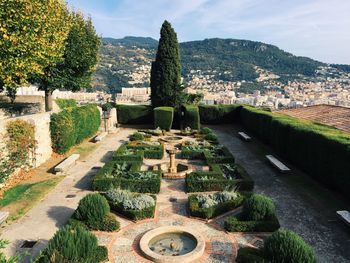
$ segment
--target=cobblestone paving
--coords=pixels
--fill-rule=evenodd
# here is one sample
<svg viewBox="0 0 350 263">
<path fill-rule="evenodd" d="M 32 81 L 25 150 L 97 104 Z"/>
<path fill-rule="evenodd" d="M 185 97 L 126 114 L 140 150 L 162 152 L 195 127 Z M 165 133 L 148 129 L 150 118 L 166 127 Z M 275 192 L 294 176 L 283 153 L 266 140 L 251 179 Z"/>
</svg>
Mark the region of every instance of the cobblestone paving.
<svg viewBox="0 0 350 263">
<path fill-rule="evenodd" d="M 208 263 L 218 262 L 222 263 L 235 261 L 238 244 L 232 234 L 228 234 L 218 225 L 214 222 L 208 223 L 206 221 L 194 219 L 187 216 L 187 195 L 184 191 L 185 185 L 184 180 L 163 180 L 161 190 L 157 197 L 157 209 L 155 218 L 141 221 L 136 223 L 130 221 L 118 232 L 112 234 L 99 232 L 96 233 L 100 243 L 107 246 L 109 250 L 109 257 L 111 262 L 121 263 L 142 262 L 151 262 L 144 258 L 139 249 L 138 242 L 144 233 L 157 227 L 166 226 L 184 226 L 199 232 L 205 238 L 206 244 L 205 252 L 199 262 Z"/>
</svg>

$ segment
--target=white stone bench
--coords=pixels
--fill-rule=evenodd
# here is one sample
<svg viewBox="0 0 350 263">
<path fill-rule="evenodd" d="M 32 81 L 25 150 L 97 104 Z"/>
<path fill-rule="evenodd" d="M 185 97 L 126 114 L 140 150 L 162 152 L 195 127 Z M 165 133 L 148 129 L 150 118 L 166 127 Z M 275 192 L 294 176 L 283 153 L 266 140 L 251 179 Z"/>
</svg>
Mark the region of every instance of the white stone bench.
<svg viewBox="0 0 350 263">
<path fill-rule="evenodd" d="M 9 212 L 0 211 L 0 225 L 5 222 L 9 215 Z"/>
<path fill-rule="evenodd" d="M 238 132 L 238 134 L 242 140 L 243 139 L 245 141 L 250 141 L 251 139 L 251 137 L 245 133 L 243 132 Z"/>
<path fill-rule="evenodd" d="M 342 211 L 338 211 L 336 212 L 340 219 L 344 221 L 349 227 L 350 225 L 350 212 L 346 210 L 340 210 Z"/>
<path fill-rule="evenodd" d="M 272 165 L 276 167 L 279 171 L 284 172 L 289 172 L 290 170 L 289 168 L 276 158 L 274 156 L 270 155 L 266 155 L 266 157 Z"/>
<path fill-rule="evenodd" d="M 75 164 L 78 159 L 79 159 L 80 155 L 81 154 L 73 154 L 67 158 L 59 164 L 54 168 L 55 173 L 61 173 L 65 171 L 70 167 Z"/>
<path fill-rule="evenodd" d="M 94 138 L 94 141 L 97 142 L 101 141 L 106 137 L 108 133 L 107 132 L 103 132 L 101 133 Z"/>
</svg>

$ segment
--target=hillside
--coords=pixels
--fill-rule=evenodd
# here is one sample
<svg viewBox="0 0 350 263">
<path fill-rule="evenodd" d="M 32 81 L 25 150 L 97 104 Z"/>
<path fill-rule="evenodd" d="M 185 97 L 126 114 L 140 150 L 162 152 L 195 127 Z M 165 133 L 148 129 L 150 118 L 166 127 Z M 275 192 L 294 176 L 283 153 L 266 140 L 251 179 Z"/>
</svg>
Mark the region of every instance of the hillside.
<svg viewBox="0 0 350 263">
<path fill-rule="evenodd" d="M 248 83 L 241 91 L 246 92 L 260 88 L 264 85 L 264 81 L 270 78 L 275 79 L 283 83 L 289 80 L 305 78 L 316 78 L 315 69 L 326 64 L 308 58 L 295 56 L 282 50 L 275 46 L 259 42 L 245 40 L 225 39 L 219 39 L 215 38 L 198 41 L 185 42 L 180 44 L 181 50 L 181 59 L 185 84 L 196 78 L 204 77 L 213 81 L 221 81 L 235 82 L 244 80 Z M 140 87 L 149 85 L 149 76 L 151 61 L 154 59 L 158 42 L 152 38 L 134 37 L 126 37 L 122 39 L 103 38 L 100 54 L 101 59 L 93 79 L 93 88 L 114 92 L 118 90 L 122 87 Z M 343 70 L 346 66 L 339 66 L 338 69 Z"/>
</svg>

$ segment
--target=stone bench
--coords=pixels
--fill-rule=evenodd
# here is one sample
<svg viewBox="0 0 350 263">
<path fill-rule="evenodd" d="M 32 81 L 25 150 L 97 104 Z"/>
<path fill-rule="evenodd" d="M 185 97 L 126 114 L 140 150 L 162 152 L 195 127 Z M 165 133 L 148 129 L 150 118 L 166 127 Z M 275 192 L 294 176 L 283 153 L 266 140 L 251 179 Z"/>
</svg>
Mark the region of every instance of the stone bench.
<svg viewBox="0 0 350 263">
<path fill-rule="evenodd" d="M 270 155 L 266 155 L 266 157 L 270 163 L 280 171 L 283 172 L 289 172 L 290 170 L 289 168 L 276 158 L 274 156 Z"/>
<path fill-rule="evenodd" d="M 251 137 L 245 133 L 243 132 L 238 132 L 239 137 L 245 141 L 251 141 Z"/>
<path fill-rule="evenodd" d="M 350 212 L 346 210 L 340 210 L 342 211 L 338 211 L 336 212 L 340 219 L 345 222 L 349 227 L 350 225 Z"/>
<path fill-rule="evenodd" d="M 5 222 L 9 215 L 9 212 L 0 211 L 0 225 Z"/>
<path fill-rule="evenodd" d="M 94 138 L 94 141 L 97 142 L 101 141 L 106 137 L 108 133 L 107 132 L 103 132 L 101 133 Z"/>
<path fill-rule="evenodd" d="M 59 164 L 54 168 L 55 173 L 61 173 L 65 171 L 70 167 L 75 164 L 78 159 L 79 159 L 80 155 L 81 154 L 73 154 L 67 158 Z"/>
</svg>

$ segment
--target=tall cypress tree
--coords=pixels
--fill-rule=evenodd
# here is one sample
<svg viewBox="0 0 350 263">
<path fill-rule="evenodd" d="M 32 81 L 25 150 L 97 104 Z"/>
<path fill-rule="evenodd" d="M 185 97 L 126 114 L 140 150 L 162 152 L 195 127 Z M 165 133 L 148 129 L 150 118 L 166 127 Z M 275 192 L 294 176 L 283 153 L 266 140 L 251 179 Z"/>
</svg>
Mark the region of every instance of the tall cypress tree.
<svg viewBox="0 0 350 263">
<path fill-rule="evenodd" d="M 166 106 L 179 107 L 184 99 L 183 88 L 181 85 L 181 70 L 179 46 L 176 33 L 168 21 L 164 21 L 160 32 L 161 36 L 160 37 L 156 59 L 152 64 L 150 86 L 151 84 L 151 97 L 152 105 L 156 107 L 161 106 Z"/>
</svg>

